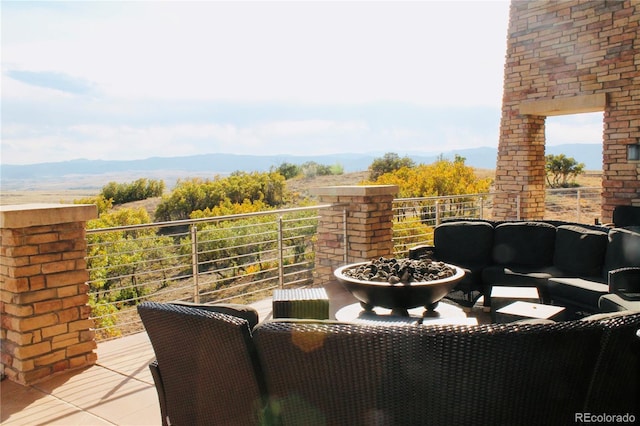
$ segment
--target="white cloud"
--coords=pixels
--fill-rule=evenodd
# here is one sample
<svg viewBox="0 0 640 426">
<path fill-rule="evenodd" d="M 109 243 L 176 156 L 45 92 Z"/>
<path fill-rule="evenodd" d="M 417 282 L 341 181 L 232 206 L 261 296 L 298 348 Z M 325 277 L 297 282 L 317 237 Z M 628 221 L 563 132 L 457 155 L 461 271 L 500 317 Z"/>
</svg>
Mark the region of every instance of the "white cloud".
<svg viewBox="0 0 640 426">
<path fill-rule="evenodd" d="M 263 154 L 320 154 L 346 152 L 434 152 L 479 146 L 497 146 L 509 1 L 454 2 L 434 1 L 388 2 L 3 2 L 2 25 L 2 163 L 14 164 L 75 159 L 127 159 L 220 152 Z M 549 122 L 547 130 L 550 143 L 583 142 L 602 133 L 602 116 L 597 121 Z M 59 76 L 61 81 L 92 89 L 72 94 L 11 79 L 11 71 L 21 71 L 28 76 Z"/>
<path fill-rule="evenodd" d="M 346 134 L 356 132 L 364 132 L 368 131 L 368 127 L 366 123 L 362 121 L 353 121 L 341 122 L 317 119 L 315 120 L 295 120 L 274 121 L 263 124 L 257 128 L 257 132 L 266 137 L 296 137 L 307 136 L 325 132 Z"/>
<path fill-rule="evenodd" d="M 567 144 L 591 144 L 602 143 L 603 139 L 604 119 L 603 112 L 590 113 L 560 116 L 547 117 L 545 125 L 545 139 L 548 146 Z"/>
<path fill-rule="evenodd" d="M 317 102 L 356 102 L 376 100 L 405 100 L 427 104 L 445 104 L 462 101 L 468 104 L 497 105 L 500 101 L 501 73 L 494 70 L 502 66 L 505 44 L 508 2 L 493 2 L 454 4 L 443 2 L 376 3 L 362 2 L 286 2 L 282 3 L 182 2 L 121 3 L 115 2 L 48 9 L 46 14 L 36 8 L 9 10 L 13 24 L 8 30 L 8 41 L 3 43 L 3 59 L 17 67 L 35 71 L 52 71 L 81 76 L 95 83 L 109 96 L 124 97 L 207 99 L 274 100 Z M 500 25 L 487 25 L 492 19 Z"/>
</svg>

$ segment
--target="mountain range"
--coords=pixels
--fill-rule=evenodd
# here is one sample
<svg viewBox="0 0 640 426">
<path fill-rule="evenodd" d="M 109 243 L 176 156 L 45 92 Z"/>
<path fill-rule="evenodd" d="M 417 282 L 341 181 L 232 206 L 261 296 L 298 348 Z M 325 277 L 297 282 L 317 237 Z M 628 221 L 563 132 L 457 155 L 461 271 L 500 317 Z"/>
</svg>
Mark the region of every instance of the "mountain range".
<svg viewBox="0 0 640 426">
<path fill-rule="evenodd" d="M 382 157 L 385 153 L 352 153 L 302 156 L 284 155 L 244 155 L 219 153 L 177 157 L 155 157 L 138 160 L 120 160 L 116 161 L 79 159 L 70 161 L 19 165 L 2 165 L 0 171 L 2 186 L 5 190 L 35 189 L 56 183 L 66 182 L 74 188 L 93 187 L 100 187 L 111 181 L 124 181 L 139 177 L 171 179 L 204 176 L 224 175 L 237 171 L 267 171 L 286 162 L 299 165 L 311 161 L 324 165 L 341 165 L 346 173 L 367 170 L 374 159 Z M 490 147 L 481 147 L 429 154 L 421 153 L 407 153 L 398 155 L 410 157 L 416 164 L 429 164 L 441 157 L 452 160 L 458 154 L 466 159 L 465 164 L 476 168 L 496 169 L 497 149 Z M 600 170 L 602 166 L 602 146 L 598 144 L 567 144 L 546 147 L 546 154 L 563 154 L 585 164 L 585 170 Z M 174 182 L 165 182 L 170 186 Z"/>
</svg>

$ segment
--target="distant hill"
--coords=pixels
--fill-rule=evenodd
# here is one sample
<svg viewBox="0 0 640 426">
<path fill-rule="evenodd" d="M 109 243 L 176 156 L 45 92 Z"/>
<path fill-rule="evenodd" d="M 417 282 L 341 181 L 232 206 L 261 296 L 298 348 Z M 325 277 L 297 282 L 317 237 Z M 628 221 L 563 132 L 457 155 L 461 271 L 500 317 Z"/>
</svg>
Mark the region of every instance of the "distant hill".
<svg viewBox="0 0 640 426">
<path fill-rule="evenodd" d="M 80 159 L 71 161 L 33 164 L 29 165 L 1 165 L 0 174 L 3 189 L 42 189 L 54 185 L 63 186 L 68 189 L 100 187 L 110 181 L 127 181 L 142 177 L 165 180 L 168 185 L 173 185 L 175 179 L 189 177 L 223 175 L 236 171 L 267 171 L 285 162 L 300 164 L 310 161 L 325 165 L 341 164 L 346 173 L 366 170 L 375 158 L 381 158 L 385 153 L 368 153 L 364 154 L 347 153 L 339 154 L 312 156 L 275 155 L 268 156 L 225 154 L 208 154 L 180 157 L 156 157 L 140 160 L 117 161 L 87 160 Z M 439 155 L 452 160 L 456 154 L 465 158 L 468 166 L 485 169 L 495 169 L 498 149 L 489 147 L 481 147 L 430 154 L 416 153 L 402 153 L 390 148 L 388 152 L 398 152 L 400 156 L 408 155 L 417 163 L 429 164 L 437 160 Z M 587 170 L 600 170 L 602 166 L 602 147 L 598 144 L 574 144 L 547 147 L 547 154 L 564 154 L 586 164 Z"/>
</svg>

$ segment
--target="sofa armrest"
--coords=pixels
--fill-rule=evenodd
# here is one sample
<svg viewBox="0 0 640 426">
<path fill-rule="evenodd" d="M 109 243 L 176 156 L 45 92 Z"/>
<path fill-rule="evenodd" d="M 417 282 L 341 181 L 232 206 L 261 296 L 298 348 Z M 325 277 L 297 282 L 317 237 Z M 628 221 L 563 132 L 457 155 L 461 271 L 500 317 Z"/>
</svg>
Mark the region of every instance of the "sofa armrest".
<svg viewBox="0 0 640 426">
<path fill-rule="evenodd" d="M 428 259 L 436 259 L 435 254 L 436 250 L 435 246 L 431 245 L 420 245 L 409 249 L 408 257 L 413 260 Z"/>
<path fill-rule="evenodd" d="M 640 300 L 640 267 L 627 267 L 625 268 L 621 268 L 609 271 L 608 280 L 610 293 L 616 294 L 627 300 Z"/>
</svg>

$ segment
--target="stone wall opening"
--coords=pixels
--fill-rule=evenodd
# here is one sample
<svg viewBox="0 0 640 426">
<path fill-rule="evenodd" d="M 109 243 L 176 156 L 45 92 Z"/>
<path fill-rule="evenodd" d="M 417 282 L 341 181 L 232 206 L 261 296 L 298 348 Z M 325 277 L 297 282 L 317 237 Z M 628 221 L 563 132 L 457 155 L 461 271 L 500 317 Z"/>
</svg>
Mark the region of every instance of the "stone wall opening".
<svg viewBox="0 0 640 426">
<path fill-rule="evenodd" d="M 504 90 L 495 187 L 499 194 L 495 201 L 494 216 L 498 219 L 508 219 L 518 216 L 524 219 L 543 219 L 545 209 L 545 121 L 547 116 L 604 111 L 602 200 L 601 215 L 603 221 L 610 223 L 613 209 L 616 205 L 640 205 L 640 161 L 627 161 L 627 147 L 640 141 L 640 2 L 630 0 L 617 2 L 569 0 L 560 2 L 538 1 L 511 1 L 504 79 Z M 515 192 L 520 196 L 520 211 L 516 213 L 510 200 Z"/>
<path fill-rule="evenodd" d="M 579 163 L 584 161 L 586 164 L 585 172 L 591 172 L 602 173 L 602 145 L 604 122 L 604 111 L 596 113 L 565 114 L 546 117 L 545 126 L 546 155 L 552 154 L 564 154 L 572 158 L 570 154 L 557 149 L 556 145 L 589 144 L 600 151 L 597 164 L 589 163 L 585 160 L 592 159 L 576 155 L 572 157 Z"/>
</svg>

